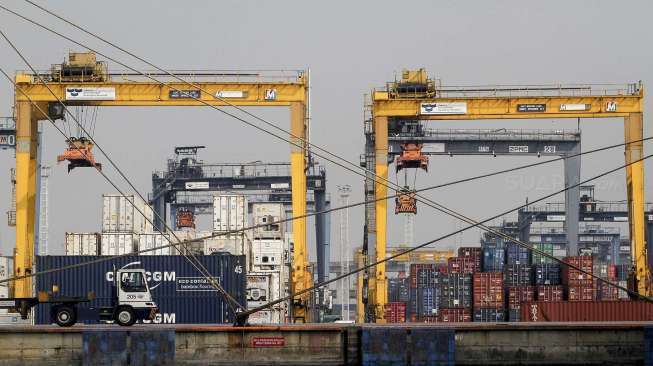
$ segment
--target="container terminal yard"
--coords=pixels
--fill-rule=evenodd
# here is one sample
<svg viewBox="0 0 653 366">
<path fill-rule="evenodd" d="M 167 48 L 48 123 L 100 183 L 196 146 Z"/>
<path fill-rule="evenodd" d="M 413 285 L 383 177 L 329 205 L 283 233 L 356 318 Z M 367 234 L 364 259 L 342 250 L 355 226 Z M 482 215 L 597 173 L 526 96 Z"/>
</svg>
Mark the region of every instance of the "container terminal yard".
<svg viewBox="0 0 653 366">
<path fill-rule="evenodd" d="M 646 200 L 649 130 L 644 116 L 651 55 L 638 50 L 652 37 L 644 26 L 652 5 L 634 1 L 628 11 L 603 4 L 551 6 L 505 2 L 406 5 L 376 4 L 265 4 L 129 5 L 133 10 L 119 13 L 120 3 L 100 15 L 89 2 L 53 4 L 32 0 L 0 2 L 0 94 L 0 158 L 7 224 L 0 226 L 0 365 L 644 365 L 653 364 L 653 246 L 653 205 Z"/>
</svg>

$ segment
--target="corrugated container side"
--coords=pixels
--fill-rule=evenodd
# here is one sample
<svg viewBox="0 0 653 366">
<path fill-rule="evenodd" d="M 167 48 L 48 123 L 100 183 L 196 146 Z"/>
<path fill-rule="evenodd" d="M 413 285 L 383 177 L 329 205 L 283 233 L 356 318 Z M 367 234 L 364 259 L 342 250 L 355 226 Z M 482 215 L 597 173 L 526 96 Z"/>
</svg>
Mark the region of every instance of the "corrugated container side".
<svg viewBox="0 0 653 366">
<path fill-rule="evenodd" d="M 513 310 L 519 310 L 522 303 L 525 302 L 531 302 L 535 300 L 535 286 L 511 286 L 507 288 L 508 309 Z"/>
<path fill-rule="evenodd" d="M 401 302 L 390 302 L 385 305 L 385 316 L 386 322 L 391 323 L 406 323 L 406 304 Z"/>
<path fill-rule="evenodd" d="M 567 286 L 567 297 L 568 301 L 572 302 L 583 301 L 595 301 L 596 297 L 595 288 L 592 286 Z"/>
<path fill-rule="evenodd" d="M 505 260 L 505 249 L 503 246 L 499 246 L 495 247 L 485 246 L 483 249 L 483 260 L 482 267 L 484 272 L 501 272 L 504 270 Z"/>
<path fill-rule="evenodd" d="M 471 312 L 469 308 L 445 308 L 439 310 L 438 321 L 443 322 L 472 322 L 472 316 Z"/>
<path fill-rule="evenodd" d="M 410 264 L 410 275 L 411 287 L 416 289 L 417 285 L 417 271 L 421 269 L 428 269 L 434 271 L 436 271 L 437 268 L 435 264 L 425 264 L 414 263 Z"/>
<path fill-rule="evenodd" d="M 462 273 L 471 274 L 480 271 L 480 258 L 476 259 L 471 257 L 450 257 L 448 260 L 448 273 Z"/>
<path fill-rule="evenodd" d="M 125 267 L 142 268 L 147 271 L 147 277 L 154 300 L 160 308 L 159 321 L 166 323 L 231 323 L 234 319 L 225 300 L 206 282 L 189 286 L 187 281 L 203 278 L 184 256 L 129 256 L 102 261 L 92 266 L 82 266 L 58 272 L 44 274 L 36 279 L 37 291 L 51 291 L 53 283 L 59 285 L 61 295 L 82 296 L 93 290 L 96 297 L 91 303 L 81 307 L 110 305 L 113 277 L 112 267 L 121 268 Z M 246 304 L 245 289 L 245 258 L 241 256 L 198 256 L 198 260 L 217 278 L 222 287 L 241 304 Z M 36 256 L 36 268 L 40 271 L 74 265 L 102 258 L 97 256 Z M 50 324 L 49 314 L 50 306 L 43 303 L 36 308 L 36 324 Z"/>
<path fill-rule="evenodd" d="M 531 251 L 530 250 L 512 242 L 506 243 L 506 260 L 508 265 L 530 265 L 530 255 Z"/>
<path fill-rule="evenodd" d="M 507 265 L 504 270 L 505 277 L 504 278 L 504 283 L 508 286 L 524 286 L 531 285 L 532 281 L 532 267 L 529 265 L 522 265 L 518 264 L 516 265 Z"/>
<path fill-rule="evenodd" d="M 440 303 L 438 308 L 470 308 L 472 305 L 473 296 L 472 295 L 472 279 L 470 274 L 463 274 L 450 273 L 446 274 L 441 274 L 440 289 Z"/>
<path fill-rule="evenodd" d="M 562 265 L 562 283 L 568 286 L 593 286 L 593 281 L 592 277 L 580 271 L 566 265 Z M 593 260 L 592 256 L 572 256 L 570 257 L 565 257 L 564 261 L 577 267 L 588 273 L 592 274 L 593 270 Z"/>
<path fill-rule="evenodd" d="M 504 306 L 503 273 L 499 272 L 485 272 L 483 273 L 475 273 L 473 276 L 473 306 L 476 308 L 495 308 Z"/>
<path fill-rule="evenodd" d="M 483 308 L 479 309 L 475 308 L 474 310 L 473 321 L 476 322 L 505 322 L 505 312 L 503 308 L 500 308 Z"/>
<path fill-rule="evenodd" d="M 531 259 L 531 264 L 535 265 L 540 264 L 554 263 L 554 260 L 551 258 L 537 253 L 532 250 Z M 533 244 L 533 248 L 541 251 L 552 256 L 554 251 L 553 244 L 549 243 L 536 243 L 538 244 Z"/>
<path fill-rule="evenodd" d="M 563 322 L 570 321 L 574 322 L 595 321 L 653 321 L 653 304 L 642 301 L 603 301 L 581 302 L 568 302 L 564 301 L 554 302 L 537 302 L 524 303 L 521 310 L 521 315 L 522 321 L 537 322 L 549 321 L 554 322 Z"/>
<path fill-rule="evenodd" d="M 559 264 L 540 264 L 534 266 L 534 281 L 535 285 L 559 285 L 561 282 L 561 269 Z"/>
<path fill-rule="evenodd" d="M 247 226 L 247 212 L 248 208 L 246 196 L 241 195 L 216 195 L 214 198 L 214 209 L 213 230 L 216 232 L 224 232 L 242 229 Z"/>
<path fill-rule="evenodd" d="M 537 301 L 544 302 L 551 302 L 562 301 L 564 292 L 563 290 L 563 286 L 555 285 L 544 285 L 540 286 L 537 286 L 536 290 L 537 292 Z"/>
</svg>

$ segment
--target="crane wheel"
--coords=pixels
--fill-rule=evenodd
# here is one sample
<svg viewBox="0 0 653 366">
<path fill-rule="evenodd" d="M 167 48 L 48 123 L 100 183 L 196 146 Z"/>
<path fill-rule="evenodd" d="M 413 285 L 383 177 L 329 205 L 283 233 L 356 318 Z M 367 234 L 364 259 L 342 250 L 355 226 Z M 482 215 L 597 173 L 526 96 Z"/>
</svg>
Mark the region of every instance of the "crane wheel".
<svg viewBox="0 0 653 366">
<path fill-rule="evenodd" d="M 62 327 L 69 327 L 75 324 L 77 320 L 76 317 L 76 313 L 74 307 L 66 306 L 61 306 L 56 308 L 54 315 L 54 319 L 56 324 Z"/>
<path fill-rule="evenodd" d="M 116 323 L 122 326 L 129 326 L 133 325 L 136 321 L 136 317 L 134 312 L 131 307 L 125 306 L 120 307 L 116 313 L 115 318 Z"/>
</svg>

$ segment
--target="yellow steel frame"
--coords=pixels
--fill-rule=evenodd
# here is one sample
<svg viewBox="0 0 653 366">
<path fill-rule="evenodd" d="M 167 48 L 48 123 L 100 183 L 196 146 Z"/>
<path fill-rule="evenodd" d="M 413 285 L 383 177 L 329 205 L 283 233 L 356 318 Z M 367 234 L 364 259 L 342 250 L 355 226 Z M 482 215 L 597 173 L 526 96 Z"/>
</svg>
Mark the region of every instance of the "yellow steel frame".
<svg viewBox="0 0 653 366">
<path fill-rule="evenodd" d="M 301 147 L 291 144 L 291 179 L 293 216 L 302 218 L 306 213 L 306 131 L 307 81 L 304 74 L 291 81 L 267 82 L 193 82 L 197 87 L 189 87 L 188 83 L 178 82 L 165 83 L 133 81 L 113 81 L 86 83 L 74 82 L 48 83 L 47 88 L 32 74 L 17 74 L 15 96 L 17 140 L 16 145 L 16 234 L 15 275 L 19 276 L 31 273 L 34 259 L 34 242 L 37 140 L 37 121 L 47 118 L 39 114 L 37 106 L 47 112 L 48 103 L 60 100 L 69 105 L 104 106 L 204 106 L 208 105 L 219 106 L 281 106 L 290 108 L 290 129 L 294 137 L 290 140 Z M 294 250 L 292 280 L 292 291 L 298 291 L 312 286 L 312 278 L 308 268 L 308 254 L 306 246 L 306 219 L 300 219 L 293 223 Z M 66 87 L 98 87 L 115 89 L 115 98 L 111 100 L 66 100 Z M 32 297 L 32 282 L 30 278 L 16 280 L 15 291 L 17 297 Z M 200 101 L 191 98 L 177 99 L 168 97 L 171 90 L 202 90 Z M 294 307 L 293 314 L 296 319 L 309 320 L 306 307 L 308 296 Z M 216 98 L 217 92 L 242 91 L 242 98 Z M 265 95 L 268 90 L 276 91 L 274 98 Z M 54 97 L 48 87 L 55 93 Z"/>
<path fill-rule="evenodd" d="M 388 119 L 393 118 L 418 118 L 424 120 L 473 120 L 496 119 L 611 118 L 619 117 L 624 119 L 625 141 L 641 140 L 643 136 L 643 87 L 635 93 L 630 94 L 571 96 L 500 96 L 429 98 L 395 98 L 386 91 L 372 91 L 372 113 L 374 124 L 376 161 L 375 172 L 381 181 L 388 178 L 387 156 L 388 152 Z M 650 296 L 649 273 L 646 253 L 644 213 L 644 162 L 638 162 L 626 168 L 626 178 L 629 208 L 632 257 L 635 265 L 638 286 L 636 290 L 641 294 Z M 387 301 L 387 293 L 385 265 L 380 263 L 376 268 L 374 277 L 370 276 L 370 287 L 369 302 L 375 305 L 376 318 L 383 322 L 383 308 Z M 387 203 L 383 200 L 376 203 L 376 261 L 386 258 Z M 466 103 L 466 114 L 420 114 L 421 103 L 447 103 L 449 102 Z M 626 145 L 626 163 L 639 159 L 643 156 L 643 142 Z M 541 112 L 517 112 L 520 104 L 544 104 L 547 108 Z M 387 186 L 378 181 L 375 185 L 375 197 L 387 197 Z M 563 111 L 562 104 L 588 105 L 583 111 Z M 616 102 L 616 110 L 608 111 L 607 104 Z"/>
</svg>

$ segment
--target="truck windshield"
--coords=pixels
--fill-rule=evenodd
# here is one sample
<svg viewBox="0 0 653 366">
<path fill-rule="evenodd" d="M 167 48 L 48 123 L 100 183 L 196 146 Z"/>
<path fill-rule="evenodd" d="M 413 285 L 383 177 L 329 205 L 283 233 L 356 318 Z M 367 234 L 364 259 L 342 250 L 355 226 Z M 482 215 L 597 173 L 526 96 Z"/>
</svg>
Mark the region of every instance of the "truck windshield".
<svg viewBox="0 0 653 366">
<path fill-rule="evenodd" d="M 141 272 L 121 272 L 121 289 L 126 292 L 145 292 L 147 289 L 145 280 Z"/>
</svg>

